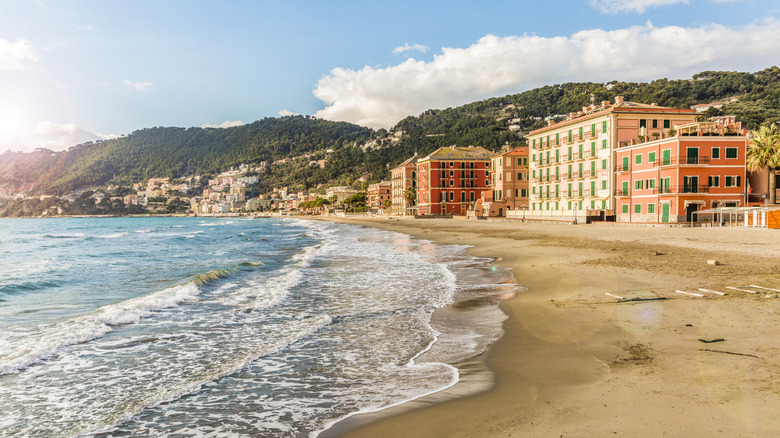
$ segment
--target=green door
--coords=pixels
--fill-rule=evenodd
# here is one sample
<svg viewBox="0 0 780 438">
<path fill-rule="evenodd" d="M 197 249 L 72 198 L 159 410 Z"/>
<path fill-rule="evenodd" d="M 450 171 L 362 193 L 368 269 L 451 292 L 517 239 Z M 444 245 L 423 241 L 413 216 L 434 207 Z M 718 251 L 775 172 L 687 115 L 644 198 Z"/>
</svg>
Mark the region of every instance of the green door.
<svg viewBox="0 0 780 438">
<path fill-rule="evenodd" d="M 661 203 L 662 209 L 662 214 L 661 221 L 664 223 L 668 223 L 669 221 L 670 204 L 666 203 L 662 204 Z"/>
<path fill-rule="evenodd" d="M 626 171 L 627 171 L 629 167 L 629 157 L 627 156 L 622 158 L 622 169 L 619 170 Z"/>
</svg>

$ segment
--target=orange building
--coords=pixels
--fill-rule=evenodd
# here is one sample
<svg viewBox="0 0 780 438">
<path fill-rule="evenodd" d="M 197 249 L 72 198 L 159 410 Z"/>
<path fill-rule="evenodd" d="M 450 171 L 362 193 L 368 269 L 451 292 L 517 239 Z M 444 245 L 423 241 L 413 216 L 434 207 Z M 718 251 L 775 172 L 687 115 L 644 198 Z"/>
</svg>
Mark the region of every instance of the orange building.
<svg viewBox="0 0 780 438">
<path fill-rule="evenodd" d="M 531 132 L 526 138 L 530 147 L 529 169 L 531 173 L 530 186 L 530 207 L 529 217 L 538 219 L 581 220 L 593 217 L 612 217 L 616 211 L 614 195 L 615 191 L 614 152 L 620 148 L 667 136 L 673 126 L 694 122 L 699 117 L 695 110 L 671 108 L 626 101 L 619 95 L 612 104 L 607 101 L 585 107 L 580 112 L 570 113 L 566 119 L 557 123 L 550 121 L 548 126 Z"/>
<path fill-rule="evenodd" d="M 494 154 L 482 147 L 460 147 L 452 146 L 439 149 L 417 161 L 418 186 L 417 191 L 417 214 L 422 215 L 466 215 L 467 211 L 472 209 L 484 190 L 491 190 L 491 159 Z"/>
<path fill-rule="evenodd" d="M 406 215 L 413 214 L 416 208 L 407 201 L 405 196 L 406 190 L 411 187 L 416 192 L 417 180 L 417 167 L 416 169 L 417 155 L 410 158 L 391 170 L 391 198 L 392 202 L 391 213 L 397 215 Z"/>
<path fill-rule="evenodd" d="M 743 133 L 730 134 L 728 128 L 713 122 L 703 122 L 675 126 L 676 136 L 643 143 L 625 146 L 616 150 L 616 189 L 615 194 L 616 220 L 621 222 L 668 223 L 696 221 L 696 211 L 721 206 L 736 207 L 745 205 L 747 195 L 745 157 L 747 138 Z"/>
<path fill-rule="evenodd" d="M 367 189 L 368 206 L 372 208 L 377 208 L 384 207 L 385 200 L 391 200 L 391 181 L 383 181 L 381 182 L 369 185 Z"/>
<path fill-rule="evenodd" d="M 482 193 L 481 205 L 477 205 L 475 209 L 480 216 L 503 217 L 517 216 L 520 211 L 528 208 L 528 192 L 529 188 L 528 167 L 528 147 L 523 146 L 493 157 L 491 178 L 492 190 Z"/>
</svg>

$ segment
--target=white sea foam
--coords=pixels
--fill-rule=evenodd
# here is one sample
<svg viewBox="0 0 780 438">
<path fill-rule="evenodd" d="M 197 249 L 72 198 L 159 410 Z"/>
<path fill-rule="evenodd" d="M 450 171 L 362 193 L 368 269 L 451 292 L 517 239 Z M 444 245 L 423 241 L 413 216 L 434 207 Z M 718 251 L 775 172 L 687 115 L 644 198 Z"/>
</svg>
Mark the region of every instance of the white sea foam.
<svg viewBox="0 0 780 438">
<path fill-rule="evenodd" d="M 206 384 L 235 373 L 245 368 L 261 357 L 272 354 L 281 350 L 291 344 L 315 333 L 332 322 L 331 316 L 323 315 L 303 322 L 294 330 L 289 331 L 285 334 L 274 337 L 268 340 L 262 349 L 244 354 L 231 362 L 220 363 L 206 374 L 197 377 L 193 380 L 178 386 L 160 388 L 157 392 L 148 395 L 142 399 L 128 404 L 122 412 L 115 413 L 102 424 L 96 425 L 86 430 L 77 431 L 75 435 L 92 435 L 111 432 L 116 429 L 116 425 L 126 421 L 147 409 L 179 399 L 184 396 L 198 391 Z"/>
<path fill-rule="evenodd" d="M 119 233 L 115 233 L 106 235 L 96 236 L 96 238 L 103 239 L 114 239 L 123 237 L 128 235 L 129 234 L 125 232 L 121 232 Z"/>
<path fill-rule="evenodd" d="M 101 337 L 112 331 L 112 326 L 136 323 L 158 311 L 174 307 L 183 302 L 192 301 L 202 292 L 193 282 L 184 285 L 172 287 L 152 294 L 105 306 L 93 313 L 81 316 L 38 330 L 31 336 L 24 337 L 13 345 L 10 351 L 0 352 L 0 375 L 18 372 L 56 353 L 65 347 L 90 341 Z"/>
<path fill-rule="evenodd" d="M 82 233 L 61 233 L 59 234 L 49 234 L 45 235 L 45 237 L 52 238 L 64 238 L 62 239 L 70 238 L 75 239 L 80 238 L 84 238 L 86 234 Z"/>
</svg>

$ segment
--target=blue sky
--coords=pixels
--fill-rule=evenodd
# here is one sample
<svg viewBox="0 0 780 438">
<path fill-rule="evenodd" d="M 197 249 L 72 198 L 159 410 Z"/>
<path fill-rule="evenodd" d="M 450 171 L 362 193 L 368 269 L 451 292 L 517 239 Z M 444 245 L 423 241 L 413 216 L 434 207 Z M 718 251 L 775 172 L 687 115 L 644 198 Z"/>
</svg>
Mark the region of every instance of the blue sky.
<svg viewBox="0 0 780 438">
<path fill-rule="evenodd" d="M 756 71 L 780 62 L 780 4 L 771 0 L 627 0 L 446 2 L 416 1 L 163 1 L 0 1 L 0 150 L 63 149 L 79 142 L 124 134 L 151 126 L 227 126 L 293 113 L 387 128 L 407 115 L 416 115 L 429 108 L 441 108 L 568 81 L 650 80 L 661 77 L 686 78 L 705 69 Z"/>
</svg>

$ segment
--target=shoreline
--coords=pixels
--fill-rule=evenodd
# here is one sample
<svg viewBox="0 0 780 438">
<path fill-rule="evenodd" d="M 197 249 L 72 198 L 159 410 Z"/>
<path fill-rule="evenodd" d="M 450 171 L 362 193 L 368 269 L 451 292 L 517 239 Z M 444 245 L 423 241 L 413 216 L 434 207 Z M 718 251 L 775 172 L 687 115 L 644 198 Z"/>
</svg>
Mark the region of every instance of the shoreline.
<svg viewBox="0 0 780 438">
<path fill-rule="evenodd" d="M 767 327 L 780 327 L 772 317 L 780 308 L 780 300 L 729 290 L 724 287 L 755 284 L 780 289 L 780 235 L 771 230 L 622 227 L 601 224 L 573 226 L 529 223 L 360 218 L 325 219 L 401 232 L 441 244 L 470 244 L 469 255 L 499 259 L 494 264 L 511 269 L 518 285 L 529 289 L 499 304 L 507 316 L 502 337 L 485 353 L 470 360 L 484 363 L 496 375 L 490 388 L 476 393 L 467 391 L 468 381 L 394 408 L 347 418 L 319 436 L 507 436 L 515 433 L 525 436 L 593 435 L 656 436 L 662 433 L 733 436 L 749 431 L 760 435 L 780 432 L 780 422 L 771 414 L 780 404 L 780 386 L 772 374 L 770 365 L 780 359 L 780 337 Z M 674 293 L 678 288 L 694 292 L 699 288 L 730 291 L 730 295 L 695 297 Z M 630 297 L 657 297 L 665 300 L 619 303 L 604 293 Z M 726 339 L 710 346 L 698 339 Z M 706 265 L 707 259 L 718 259 L 720 266 Z"/>
</svg>

